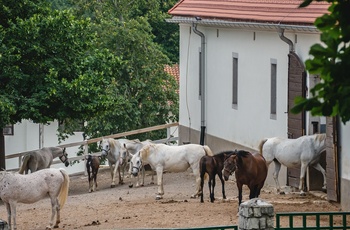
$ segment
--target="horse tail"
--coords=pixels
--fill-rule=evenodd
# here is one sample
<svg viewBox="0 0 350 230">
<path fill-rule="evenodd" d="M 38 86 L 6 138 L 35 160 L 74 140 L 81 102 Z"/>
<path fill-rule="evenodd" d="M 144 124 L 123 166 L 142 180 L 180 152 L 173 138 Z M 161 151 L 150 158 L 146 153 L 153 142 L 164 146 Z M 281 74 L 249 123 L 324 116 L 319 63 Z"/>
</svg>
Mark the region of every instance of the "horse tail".
<svg viewBox="0 0 350 230">
<path fill-rule="evenodd" d="M 61 167 L 60 171 L 62 174 L 64 178 L 63 184 L 61 186 L 60 192 L 58 197 L 60 206 L 61 210 L 62 209 L 67 199 L 68 195 L 69 186 L 70 180 L 68 173 L 62 168 Z"/>
<path fill-rule="evenodd" d="M 204 145 L 203 148 L 205 152 L 206 155 L 210 156 L 214 156 L 214 155 L 210 148 L 208 147 L 210 146 Z"/>
<path fill-rule="evenodd" d="M 259 145 L 259 152 L 262 156 L 264 154 L 262 152 L 263 146 L 268 139 L 264 138 L 266 139 L 261 140 L 260 144 Z"/>
<path fill-rule="evenodd" d="M 24 174 L 24 173 L 28 167 L 28 162 L 31 156 L 30 154 L 26 154 L 23 158 L 22 161 L 23 161 L 19 171 L 17 172 L 20 174 Z"/>
<path fill-rule="evenodd" d="M 206 165 L 207 159 L 203 156 L 200 160 L 200 174 L 201 178 L 204 173 L 204 175 L 203 179 L 206 180 L 208 180 L 208 176 L 209 177 L 207 172 Z"/>
</svg>

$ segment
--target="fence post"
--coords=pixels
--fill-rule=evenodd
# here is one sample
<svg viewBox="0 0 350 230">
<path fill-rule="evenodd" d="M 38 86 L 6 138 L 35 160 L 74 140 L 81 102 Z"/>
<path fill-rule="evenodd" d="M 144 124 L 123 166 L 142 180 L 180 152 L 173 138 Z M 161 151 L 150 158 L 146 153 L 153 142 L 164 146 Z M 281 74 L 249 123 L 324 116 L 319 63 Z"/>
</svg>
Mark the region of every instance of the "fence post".
<svg viewBox="0 0 350 230">
<path fill-rule="evenodd" d="M 274 230 L 274 209 L 272 205 L 258 198 L 254 198 L 241 204 L 239 208 L 239 230 Z"/>
<path fill-rule="evenodd" d="M 84 160 L 88 159 L 87 158 L 88 153 L 89 155 L 88 144 L 88 143 L 85 139 L 84 142 L 85 140 L 84 149 Z M 86 160 L 84 164 L 84 170 L 85 168 L 84 172 L 84 175 L 87 176 L 86 164 Z"/>
</svg>

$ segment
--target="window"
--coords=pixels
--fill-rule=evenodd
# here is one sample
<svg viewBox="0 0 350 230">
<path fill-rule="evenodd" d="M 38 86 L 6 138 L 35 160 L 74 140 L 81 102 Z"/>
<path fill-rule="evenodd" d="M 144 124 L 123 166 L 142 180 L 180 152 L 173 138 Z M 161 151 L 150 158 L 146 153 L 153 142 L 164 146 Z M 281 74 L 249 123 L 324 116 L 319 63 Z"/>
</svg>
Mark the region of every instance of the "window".
<svg viewBox="0 0 350 230">
<path fill-rule="evenodd" d="M 270 104 L 270 118 L 272 119 L 276 119 L 277 98 L 277 60 L 275 59 L 271 59 L 271 85 Z"/>
<path fill-rule="evenodd" d="M 237 53 L 233 53 L 232 56 L 233 57 L 232 60 L 232 108 L 237 109 L 238 103 L 238 55 Z"/>
</svg>

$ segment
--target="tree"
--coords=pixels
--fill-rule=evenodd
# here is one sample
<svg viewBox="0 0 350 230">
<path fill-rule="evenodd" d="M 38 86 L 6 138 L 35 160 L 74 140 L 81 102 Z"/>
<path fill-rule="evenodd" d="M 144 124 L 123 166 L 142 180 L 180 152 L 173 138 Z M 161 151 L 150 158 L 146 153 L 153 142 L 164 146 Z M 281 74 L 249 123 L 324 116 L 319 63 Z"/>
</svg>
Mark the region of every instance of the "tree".
<svg viewBox="0 0 350 230">
<path fill-rule="evenodd" d="M 155 42 L 151 27 L 146 17 L 129 18 L 127 14 L 122 17 L 116 17 L 112 7 L 99 1 L 91 1 L 84 10 L 76 5 L 63 1 L 63 5 L 55 5 L 60 10 L 55 10 L 44 0 L 23 0 L 17 5 L 9 1 L 0 7 L 6 18 L 1 21 L 0 34 L 1 43 L 0 52 L 0 112 L 0 123 L 2 127 L 7 124 L 19 122 L 27 118 L 37 123 L 47 123 L 57 119 L 64 124 L 59 130 L 61 140 L 73 133 L 76 125 L 82 121 L 88 121 L 84 129 L 86 135 L 93 137 L 161 124 L 177 120 L 178 110 L 178 96 L 176 92 L 177 86 L 175 79 L 164 72 L 164 65 L 170 63 L 160 46 Z M 165 132 L 159 132 L 146 138 L 164 138 Z M 123 12 L 129 11 L 117 8 Z"/>
<path fill-rule="evenodd" d="M 110 89 L 113 76 L 113 72 L 118 70 L 121 60 L 105 49 L 97 50 L 93 47 L 97 35 L 91 31 L 90 20 L 76 19 L 70 11 L 52 11 L 46 1 L 37 1 L 25 0 L 18 4 L 11 1 L 3 2 L 0 12 L 5 12 L 0 25 L 1 52 L 0 61 L 0 127 L 20 122 L 24 119 L 29 119 L 36 123 L 48 123 L 56 119 L 60 121 L 69 120 L 85 120 L 108 107 L 109 96 L 104 93 Z"/>
<path fill-rule="evenodd" d="M 316 44 L 311 47 L 310 52 L 313 58 L 306 61 L 306 68 L 310 73 L 319 75 L 322 81 L 311 90 L 312 94 L 311 98 L 303 98 L 299 97 L 295 99 L 296 104 L 292 111 L 294 113 L 298 113 L 303 110 L 310 111 L 313 115 L 334 116 L 339 116 L 344 124 L 350 120 L 350 74 L 349 70 L 350 66 L 350 49 L 349 45 L 350 35 L 350 2 L 342 0 L 327 0 L 330 2 L 329 13 L 317 18 L 315 22 L 316 27 L 321 31 L 321 41 L 324 44 Z M 301 7 L 306 7 L 314 0 L 307 0 L 302 3 Z"/>
</svg>

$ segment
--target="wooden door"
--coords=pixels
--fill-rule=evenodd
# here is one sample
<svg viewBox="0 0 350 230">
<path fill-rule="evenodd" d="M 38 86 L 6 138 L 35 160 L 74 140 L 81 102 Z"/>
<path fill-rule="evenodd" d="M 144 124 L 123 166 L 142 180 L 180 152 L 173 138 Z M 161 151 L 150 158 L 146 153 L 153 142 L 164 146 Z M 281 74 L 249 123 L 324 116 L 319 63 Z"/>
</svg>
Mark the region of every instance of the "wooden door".
<svg viewBox="0 0 350 230">
<path fill-rule="evenodd" d="M 293 114 L 289 111 L 294 105 L 294 101 L 295 97 L 300 96 L 306 97 L 306 73 L 303 62 L 300 59 L 295 53 L 291 51 L 288 56 L 289 56 L 288 82 L 288 138 L 292 138 L 294 139 L 299 137 L 305 135 L 305 129 L 306 123 L 305 112 L 297 114 Z M 287 171 L 287 185 L 295 187 L 299 187 L 300 169 L 288 168 Z"/>
</svg>

